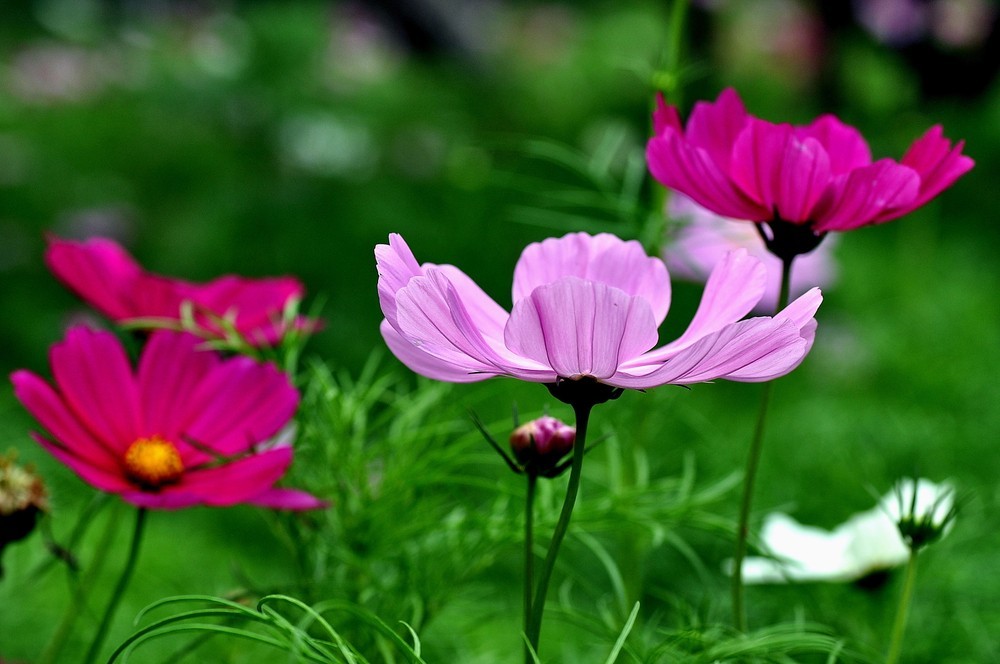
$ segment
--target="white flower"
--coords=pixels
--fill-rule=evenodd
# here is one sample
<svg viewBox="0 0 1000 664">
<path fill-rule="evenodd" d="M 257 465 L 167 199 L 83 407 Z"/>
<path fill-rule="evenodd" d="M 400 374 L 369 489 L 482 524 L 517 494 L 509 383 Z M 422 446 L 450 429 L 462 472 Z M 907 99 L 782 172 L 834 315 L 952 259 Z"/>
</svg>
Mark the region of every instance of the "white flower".
<svg viewBox="0 0 1000 664">
<path fill-rule="evenodd" d="M 949 530 L 954 513 L 954 488 L 948 483 L 937 484 L 925 479 L 903 479 L 871 509 L 854 515 L 832 531 L 800 524 L 793 518 L 781 512 L 766 516 L 761 536 L 763 548 L 774 557 L 747 557 L 743 563 L 743 582 L 759 584 L 795 581 L 854 581 L 875 572 L 905 564 L 910 554 L 910 540 L 917 549 Z"/>
</svg>

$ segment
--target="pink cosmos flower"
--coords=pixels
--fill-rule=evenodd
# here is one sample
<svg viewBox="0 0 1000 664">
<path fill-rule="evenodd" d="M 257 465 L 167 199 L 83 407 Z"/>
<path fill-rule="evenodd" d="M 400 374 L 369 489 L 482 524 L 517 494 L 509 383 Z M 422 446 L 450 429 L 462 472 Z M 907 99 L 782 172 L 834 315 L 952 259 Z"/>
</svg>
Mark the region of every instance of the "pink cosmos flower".
<svg viewBox="0 0 1000 664">
<path fill-rule="evenodd" d="M 292 462 L 293 450 L 288 442 L 272 439 L 287 426 L 297 407 L 299 395 L 286 376 L 272 366 L 241 356 L 223 359 L 215 352 L 198 349 L 201 341 L 193 335 L 162 330 L 152 332 L 134 372 L 119 341 L 110 333 L 81 327 L 70 328 L 65 340 L 52 346 L 50 359 L 54 380 L 52 385 L 31 372 L 20 370 L 10 375 L 16 396 L 49 434 L 32 434 L 38 442 L 85 481 L 103 491 L 120 494 L 124 500 L 144 508 L 174 509 L 195 505 L 225 506 L 246 503 L 281 509 L 312 509 L 324 503 L 301 491 L 273 487 Z"/>
<path fill-rule="evenodd" d="M 293 277 L 247 279 L 229 274 L 204 284 L 198 284 L 146 272 L 121 246 L 109 239 L 94 238 L 81 242 L 66 240 L 51 236 L 45 255 L 45 262 L 54 275 L 69 288 L 102 313 L 118 323 L 147 318 L 179 321 L 184 301 L 192 305 L 200 333 L 221 339 L 227 333 L 219 319 L 226 319 L 245 340 L 254 345 L 275 345 L 288 331 L 282 317 L 285 306 L 292 298 L 301 299 L 304 293 L 303 285 Z M 297 328 L 310 331 L 318 325 L 316 321 L 300 318 L 295 324 Z"/>
<path fill-rule="evenodd" d="M 782 261 L 767 250 L 764 242 L 752 224 L 719 216 L 699 205 L 687 196 L 676 192 L 669 197 L 667 216 L 678 221 L 671 228 L 663 254 L 664 262 L 672 275 L 690 281 L 705 282 L 715 265 L 730 251 L 744 247 L 750 254 L 763 262 L 767 270 L 767 284 L 764 295 L 753 311 L 771 313 L 778 305 L 782 267 Z M 816 286 L 823 288 L 833 283 L 836 277 L 837 267 L 832 252 L 838 237 L 832 237 L 814 250 L 797 258 L 794 270 L 791 274 L 790 292 L 793 297 L 803 294 L 810 288 Z"/>
<path fill-rule="evenodd" d="M 799 364 L 811 346 L 816 326 L 814 315 L 822 299 L 818 289 L 813 289 L 772 318 L 741 319 L 762 297 L 766 282 L 765 267 L 744 250 L 729 253 L 711 274 L 700 306 L 687 330 L 677 339 L 656 349 L 658 328 L 667 315 L 671 292 L 667 270 L 661 259 L 647 256 L 639 243 L 604 234 L 575 233 L 527 246 L 515 267 L 513 285 L 513 309 L 509 314 L 459 269 L 450 265 L 418 264 L 403 238 L 394 234 L 375 250 L 379 276 L 378 290 L 384 317 L 380 330 L 392 352 L 412 370 L 427 377 L 452 382 L 471 382 L 501 375 L 552 385 L 584 379 L 616 388 L 647 388 L 667 384 L 688 384 L 723 378 L 739 381 L 764 381 L 786 374 Z"/>
<path fill-rule="evenodd" d="M 953 144 L 943 136 L 941 126 L 932 127 L 912 144 L 899 163 L 886 158 L 873 162 L 868 145 L 858 131 L 830 115 L 823 115 L 805 127 L 771 123 L 749 115 L 735 90 L 726 89 L 714 103 L 696 103 L 686 126 L 682 127 L 677 109 L 666 105 L 661 95 L 654 116 L 654 134 L 647 146 L 647 161 L 653 176 L 663 184 L 685 194 L 713 212 L 728 217 L 759 222 L 778 222 L 807 227 L 815 234 L 852 229 L 893 220 L 920 207 L 946 189 L 975 164 L 972 159 L 962 154 L 963 141 Z"/>
</svg>

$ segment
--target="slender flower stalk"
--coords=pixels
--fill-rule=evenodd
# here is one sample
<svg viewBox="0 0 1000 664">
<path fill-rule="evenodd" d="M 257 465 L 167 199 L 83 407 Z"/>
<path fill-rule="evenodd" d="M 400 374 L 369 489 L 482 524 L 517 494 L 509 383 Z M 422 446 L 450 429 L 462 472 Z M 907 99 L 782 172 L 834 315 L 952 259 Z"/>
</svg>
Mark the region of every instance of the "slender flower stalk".
<svg viewBox="0 0 1000 664">
<path fill-rule="evenodd" d="M 548 588 L 561 545 L 566 534 L 579 491 L 585 448 L 586 436 L 590 413 L 593 403 L 573 403 L 576 420 L 577 437 L 574 447 L 568 485 L 560 515 L 552 537 L 546 557 L 540 572 L 527 631 L 528 642 L 535 653 L 539 652 L 541 628 Z M 530 664 L 530 653 L 526 653 L 526 664 Z"/>
<path fill-rule="evenodd" d="M 911 549 L 905 573 L 904 584 L 893 626 L 889 648 L 885 664 L 896 664 L 901 652 L 910 606 L 915 585 L 917 566 L 917 550 Z"/>
<path fill-rule="evenodd" d="M 731 586 L 734 626 L 740 631 L 745 631 L 747 627 L 744 599 L 744 585 L 742 575 L 742 565 L 746 552 L 749 529 L 749 523 L 756 477 L 762 452 L 767 419 L 773 388 L 773 382 L 768 382 L 763 386 L 757 420 L 747 459 L 738 522 L 736 543 L 734 555 L 734 567 Z M 777 311 L 781 310 L 788 304 L 793 257 L 782 259 L 782 264 Z"/>
<path fill-rule="evenodd" d="M 127 559 L 112 594 L 86 655 L 83 660 L 83 664 L 91 664 L 96 661 L 104 642 L 109 628 L 133 573 L 140 549 L 147 512 L 146 508 L 138 508 L 136 518 L 135 525 Z"/>
<path fill-rule="evenodd" d="M 532 617 L 532 597 L 534 586 L 533 520 L 534 502 L 537 484 L 537 475 L 527 474 L 527 482 L 525 512 L 525 553 L 524 564 L 523 597 L 524 611 L 523 609 L 524 634 L 526 635 L 530 632 Z M 525 658 L 526 664 L 531 664 L 531 651 L 526 643 L 525 650 Z"/>
</svg>

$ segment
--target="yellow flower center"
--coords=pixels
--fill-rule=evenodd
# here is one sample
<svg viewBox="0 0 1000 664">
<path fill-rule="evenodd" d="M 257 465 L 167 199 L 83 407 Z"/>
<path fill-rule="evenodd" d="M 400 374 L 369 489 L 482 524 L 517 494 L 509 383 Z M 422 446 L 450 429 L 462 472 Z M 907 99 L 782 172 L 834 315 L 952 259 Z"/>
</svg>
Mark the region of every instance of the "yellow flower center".
<svg viewBox="0 0 1000 664">
<path fill-rule="evenodd" d="M 165 485 L 177 482 L 181 478 L 184 468 L 179 452 L 174 444 L 158 436 L 147 438 L 141 438 L 132 443 L 125 452 L 124 463 L 127 477 L 145 489 L 157 489 Z"/>
</svg>

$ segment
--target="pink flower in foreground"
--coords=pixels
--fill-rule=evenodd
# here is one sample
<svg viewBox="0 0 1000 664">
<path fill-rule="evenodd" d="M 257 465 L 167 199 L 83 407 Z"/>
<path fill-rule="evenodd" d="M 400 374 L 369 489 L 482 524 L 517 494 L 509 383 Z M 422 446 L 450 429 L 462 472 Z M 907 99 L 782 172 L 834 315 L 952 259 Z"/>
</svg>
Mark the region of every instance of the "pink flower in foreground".
<svg viewBox="0 0 1000 664">
<path fill-rule="evenodd" d="M 49 433 L 32 435 L 46 449 L 88 483 L 103 491 L 120 494 L 126 501 L 145 508 L 173 509 L 196 505 L 229 506 L 240 502 L 281 509 L 312 509 L 324 503 L 301 491 L 273 487 L 292 462 L 293 450 L 287 442 L 272 442 L 291 420 L 300 396 L 287 377 L 270 364 L 259 363 L 244 356 L 222 359 L 217 353 L 198 349 L 200 340 L 192 335 L 162 330 L 153 332 L 134 371 L 122 346 L 111 333 L 75 326 L 50 351 L 53 385 L 23 369 L 10 376 L 18 399 Z"/>
<path fill-rule="evenodd" d="M 226 319 L 245 340 L 254 345 L 275 345 L 288 331 L 282 313 L 291 299 L 302 299 L 304 288 L 297 279 L 290 277 L 249 279 L 228 274 L 203 285 L 148 273 L 120 246 L 110 239 L 94 238 L 80 242 L 50 237 L 44 261 L 55 276 L 88 303 L 117 323 L 141 319 L 180 320 L 183 303 L 190 302 L 201 333 L 220 338 L 227 334 L 219 319 Z M 317 322 L 300 318 L 294 324 L 297 328 L 312 331 Z"/>
<path fill-rule="evenodd" d="M 418 264 L 402 237 L 390 234 L 389 245 L 377 245 L 378 289 L 383 313 L 382 334 L 393 353 L 412 370 L 427 377 L 452 382 L 472 382 L 500 375 L 553 385 L 587 380 L 616 388 L 647 388 L 667 384 L 688 384 L 723 378 L 739 381 L 764 381 L 786 374 L 799 364 L 812 345 L 816 324 L 814 314 L 823 298 L 815 288 L 772 318 L 765 317 L 741 320 L 762 297 L 766 280 L 764 265 L 743 251 L 730 252 L 710 276 L 699 308 L 687 330 L 677 339 L 657 349 L 658 328 L 665 318 L 671 301 L 668 272 L 661 259 L 646 256 L 640 244 L 607 234 L 576 233 L 527 246 L 513 271 L 513 311 L 509 314 L 457 268 L 449 265 Z"/>
<path fill-rule="evenodd" d="M 683 194 L 675 193 L 669 197 L 668 216 L 677 221 L 671 228 L 662 256 L 672 276 L 697 282 L 705 282 L 716 264 L 730 251 L 744 247 L 750 254 L 763 262 L 767 270 L 767 284 L 764 295 L 753 311 L 771 313 L 778 305 L 782 267 L 782 261 L 767 250 L 763 240 L 752 224 L 719 216 L 707 210 Z M 790 292 L 792 297 L 805 293 L 811 286 L 826 287 L 835 281 L 837 269 L 832 253 L 837 237 L 832 237 L 814 250 L 797 258 L 791 277 Z"/>
<path fill-rule="evenodd" d="M 873 162 L 868 145 L 858 131 L 831 115 L 823 115 L 805 127 L 771 123 L 749 115 L 735 90 L 726 89 L 714 103 L 696 103 L 686 126 L 682 127 L 677 109 L 666 105 L 661 95 L 654 116 L 654 134 L 647 146 L 647 161 L 653 176 L 663 184 L 685 194 L 713 212 L 732 218 L 768 223 L 776 235 L 775 223 L 803 226 L 816 235 L 890 221 L 920 207 L 946 189 L 975 164 L 972 159 L 962 154 L 963 141 L 953 146 L 936 125 L 910 146 L 900 163 L 886 158 Z M 801 236 L 793 239 L 792 256 L 811 249 Z M 779 256 L 790 249 L 768 247 Z"/>
</svg>

